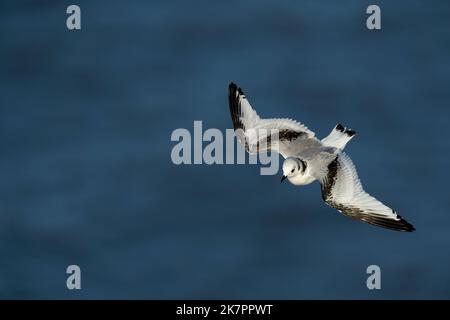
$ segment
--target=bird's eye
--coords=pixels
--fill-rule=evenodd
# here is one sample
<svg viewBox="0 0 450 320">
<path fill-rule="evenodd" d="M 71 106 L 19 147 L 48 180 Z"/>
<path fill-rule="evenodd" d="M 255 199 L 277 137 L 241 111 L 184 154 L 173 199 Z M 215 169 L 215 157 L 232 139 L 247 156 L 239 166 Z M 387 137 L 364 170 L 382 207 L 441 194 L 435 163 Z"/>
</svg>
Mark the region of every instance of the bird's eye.
<svg viewBox="0 0 450 320">
<path fill-rule="evenodd" d="M 291 173 L 293 173 L 295 169 L 293 169 L 292 168 Z"/>
</svg>

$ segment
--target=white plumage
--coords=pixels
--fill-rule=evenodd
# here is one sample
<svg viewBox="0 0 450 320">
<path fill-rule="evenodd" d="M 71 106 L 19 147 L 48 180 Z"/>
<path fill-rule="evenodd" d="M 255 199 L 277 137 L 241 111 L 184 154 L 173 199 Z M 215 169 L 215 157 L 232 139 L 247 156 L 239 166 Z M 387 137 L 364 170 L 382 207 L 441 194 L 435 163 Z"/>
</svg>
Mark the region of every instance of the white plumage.
<svg viewBox="0 0 450 320">
<path fill-rule="evenodd" d="M 291 119 L 261 119 L 252 107 L 242 90 L 232 82 L 229 86 L 229 106 L 235 131 L 239 141 L 243 144 L 248 152 L 254 153 L 268 150 L 277 151 L 286 159 L 283 164 L 283 182 L 285 178 L 295 185 L 305 185 L 317 180 L 321 183 L 322 197 L 327 204 L 348 216 L 377 226 L 402 231 L 413 231 L 414 227 L 399 216 L 396 212 L 365 192 L 358 177 L 357 171 L 351 160 L 343 151 L 346 145 L 355 135 L 355 131 L 346 128 L 339 124 L 334 128 L 328 136 L 320 141 L 316 138 L 314 133 L 301 123 Z"/>
</svg>

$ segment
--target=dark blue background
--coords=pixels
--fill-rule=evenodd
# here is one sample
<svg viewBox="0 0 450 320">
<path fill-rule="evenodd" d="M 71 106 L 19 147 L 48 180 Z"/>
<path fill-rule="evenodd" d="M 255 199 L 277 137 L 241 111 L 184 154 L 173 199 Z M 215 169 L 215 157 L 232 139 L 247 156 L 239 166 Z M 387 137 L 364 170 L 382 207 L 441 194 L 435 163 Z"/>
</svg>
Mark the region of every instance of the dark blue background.
<svg viewBox="0 0 450 320">
<path fill-rule="evenodd" d="M 445 298 L 450 298 L 449 161 L 450 2 L 446 1 L 376 1 L 382 10 L 382 31 L 368 31 L 365 26 L 367 7 L 372 1 L 223 1 L 76 1 L 82 11 L 82 31 L 66 30 L 66 8 L 72 1 L 1 1 L 0 6 L 0 124 L 1 142 L 0 171 L 0 298 Z M 231 79 L 243 87 L 260 116 L 292 117 L 301 121 L 323 138 L 338 121 L 356 129 L 359 135 L 346 147 L 368 191 L 394 208 L 418 229 L 411 235 L 380 229 L 348 219 L 322 203 L 319 184 L 302 187 L 279 183 L 279 176 L 260 176 L 258 165 L 172 165 L 170 133 L 177 128 L 193 128 L 193 120 L 203 120 L 204 128 L 232 128 L 227 103 L 227 85 Z M 366 287 L 366 266 L 377 263 L 382 269 L 382 291 L 369 291 Z M 82 268 L 82 291 L 66 290 L 66 266 L 76 264 Z"/>
</svg>

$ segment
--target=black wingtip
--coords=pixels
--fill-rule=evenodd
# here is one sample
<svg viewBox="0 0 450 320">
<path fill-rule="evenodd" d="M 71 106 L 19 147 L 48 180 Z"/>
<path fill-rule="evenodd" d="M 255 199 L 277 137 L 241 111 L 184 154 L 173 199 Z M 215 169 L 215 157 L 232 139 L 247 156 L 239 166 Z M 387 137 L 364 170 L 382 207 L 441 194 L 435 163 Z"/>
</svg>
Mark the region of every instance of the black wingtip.
<svg viewBox="0 0 450 320">
<path fill-rule="evenodd" d="M 402 218 L 398 217 L 401 219 L 399 220 L 395 220 L 377 217 L 372 216 L 368 216 L 368 217 L 361 218 L 361 220 L 373 225 L 384 228 L 402 232 L 411 232 L 415 231 L 415 229 L 412 225 Z"/>
<path fill-rule="evenodd" d="M 409 232 L 414 232 L 416 230 L 414 226 L 407 222 L 406 220 L 402 219 L 399 221 L 398 222 L 402 225 L 396 230 L 400 231 Z"/>
<path fill-rule="evenodd" d="M 416 230 L 414 226 L 408 222 L 399 215 L 397 213 L 397 218 L 401 219 L 397 222 L 400 224 L 401 228 L 399 231 L 401 231 L 412 232 Z M 396 212 L 394 211 L 393 211 L 394 213 Z"/>
<path fill-rule="evenodd" d="M 244 96 L 244 92 L 243 92 L 242 88 L 238 87 L 234 82 L 230 82 L 229 87 L 229 92 L 235 92 L 237 91 L 239 95 Z"/>
<path fill-rule="evenodd" d="M 240 93 L 240 90 L 234 82 L 230 82 L 228 95 L 229 107 L 233 124 L 235 130 L 240 129 L 244 129 L 243 123 L 242 123 L 240 119 L 241 115 L 241 108 L 238 95 L 237 96 L 236 92 Z"/>
<path fill-rule="evenodd" d="M 346 131 L 345 129 L 345 133 L 350 137 L 354 136 L 356 133 L 356 131 L 351 129 L 347 129 Z"/>
</svg>

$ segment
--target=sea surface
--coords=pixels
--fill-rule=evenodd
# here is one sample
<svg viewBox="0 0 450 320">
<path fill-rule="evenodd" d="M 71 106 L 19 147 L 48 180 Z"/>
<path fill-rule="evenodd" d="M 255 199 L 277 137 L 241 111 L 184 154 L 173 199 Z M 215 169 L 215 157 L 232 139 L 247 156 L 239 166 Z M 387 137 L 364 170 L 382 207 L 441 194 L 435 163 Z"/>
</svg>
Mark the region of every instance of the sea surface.
<svg viewBox="0 0 450 320">
<path fill-rule="evenodd" d="M 450 1 L 380 1 L 382 30 L 370 31 L 366 27 L 368 1 L 161 1 L 28 1 L 0 1 L 0 299 L 363 299 L 450 299 L 450 199 L 449 195 L 450 51 Z M 418 229 L 413 233 L 401 233 L 377 228 L 346 218 L 322 202 L 319 183 L 301 187 L 279 183 L 280 175 L 261 176 L 259 165 L 176 165 L 171 161 L 172 131 L 181 127 L 193 132 L 194 120 L 203 120 L 203 129 L 217 128 L 223 131 L 232 127 L 227 100 L 227 86 L 231 80 L 243 87 L 254 108 L 263 117 L 291 117 L 303 122 L 322 139 L 339 122 L 358 131 L 345 150 L 353 160 L 367 191 L 395 209 Z M 70 32 L 66 27 L 66 8 L 71 3 L 80 5 L 82 30 Z M 81 290 L 66 289 L 66 267 L 75 264 L 81 268 Z M 367 266 L 378 265 L 381 269 L 381 290 L 367 290 Z"/>
</svg>

